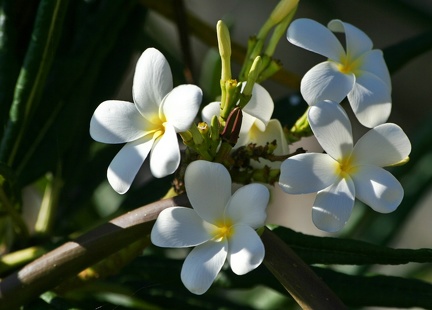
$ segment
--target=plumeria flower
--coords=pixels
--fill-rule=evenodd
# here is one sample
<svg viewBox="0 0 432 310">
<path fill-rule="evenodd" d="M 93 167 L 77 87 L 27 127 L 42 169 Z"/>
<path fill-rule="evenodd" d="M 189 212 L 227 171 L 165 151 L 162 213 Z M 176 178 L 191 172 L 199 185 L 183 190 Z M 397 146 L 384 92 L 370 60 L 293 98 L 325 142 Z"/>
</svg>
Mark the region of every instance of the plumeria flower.
<svg viewBox="0 0 432 310">
<path fill-rule="evenodd" d="M 235 148 L 246 145 L 250 139 L 249 135 L 257 130 L 263 132 L 264 132 L 274 110 L 274 103 L 269 93 L 265 88 L 258 84 L 254 84 L 252 91 L 252 95 L 250 100 L 242 110 L 243 114 L 243 118 L 238 141 Z M 202 119 L 209 124 L 210 124 L 212 117 L 220 114 L 220 102 L 212 102 L 203 108 L 202 113 Z"/>
<path fill-rule="evenodd" d="M 403 188 L 396 178 L 382 167 L 393 165 L 407 159 L 412 148 L 409 139 L 400 127 L 392 123 L 388 123 L 377 126 L 370 130 L 353 145 L 352 131 L 350 122 L 344 110 L 336 103 L 329 101 L 318 103 L 310 108 L 308 114 L 309 123 L 317 139 L 326 153 L 309 153 L 296 155 L 287 159 L 282 163 L 279 183 L 284 191 L 291 194 L 303 194 L 317 192 L 312 212 L 313 223 L 320 229 L 329 232 L 339 231 L 349 219 L 356 197 L 374 210 L 381 213 L 388 213 L 394 211 L 400 203 L 403 197 Z"/>
<path fill-rule="evenodd" d="M 231 196 L 231 178 L 226 168 L 221 164 L 198 160 L 192 163 L 187 167 L 185 175 L 185 186 L 187 194 L 193 209 L 182 207 L 174 207 L 166 209 L 160 213 L 151 233 L 151 240 L 156 246 L 179 248 L 196 246 L 186 258 L 181 271 L 181 278 L 187 289 L 196 294 L 202 294 L 206 292 L 213 282 L 227 259 L 233 272 L 239 275 L 245 274 L 259 266 L 264 259 L 264 246 L 255 229 L 263 226 L 266 218 L 265 210 L 269 199 L 269 193 L 265 186 L 258 184 L 249 184 L 239 189 Z"/>
<path fill-rule="evenodd" d="M 289 27 L 287 33 L 288 42 L 326 57 L 329 59 L 315 66 L 306 73 L 301 82 L 301 92 L 306 102 L 311 105 L 324 100 L 331 100 L 339 103 L 347 96 L 353 111 L 362 125 L 371 128 L 387 121 L 391 111 L 391 85 L 390 76 L 381 50 L 372 49 L 373 44 L 369 37 L 362 31 L 350 24 L 337 20 L 330 21 L 327 28 L 311 19 L 296 19 Z M 345 33 L 346 41 L 346 51 L 335 35 L 331 31 Z"/>
<path fill-rule="evenodd" d="M 95 141 L 112 144 L 121 143 L 127 143 L 114 158 L 109 166 L 107 173 L 108 180 L 114 190 L 122 194 L 128 190 L 140 167 L 151 151 L 150 162 L 150 168 L 153 175 L 160 178 L 173 173 L 179 167 L 180 157 L 180 152 L 176 133 L 188 130 L 197 114 L 202 96 L 201 89 L 194 85 L 181 85 L 173 89 L 172 74 L 168 63 L 164 56 L 157 50 L 152 47 L 143 52 L 137 63 L 133 83 L 133 93 L 134 103 L 115 100 L 103 101 L 95 111 L 90 124 L 90 134 Z"/>
</svg>

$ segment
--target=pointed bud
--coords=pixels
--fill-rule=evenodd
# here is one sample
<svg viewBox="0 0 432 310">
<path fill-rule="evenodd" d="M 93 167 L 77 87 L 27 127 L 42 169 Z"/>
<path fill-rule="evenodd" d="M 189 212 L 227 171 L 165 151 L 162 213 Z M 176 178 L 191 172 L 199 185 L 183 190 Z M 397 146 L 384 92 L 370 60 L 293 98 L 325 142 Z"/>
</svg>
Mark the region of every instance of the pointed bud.
<svg viewBox="0 0 432 310">
<path fill-rule="evenodd" d="M 227 142 L 232 146 L 234 146 L 237 142 L 241 127 L 243 114 L 242 116 L 242 110 L 238 108 L 236 108 L 232 110 L 232 111 L 229 115 L 224 128 L 221 134 L 222 139 Z"/>
<path fill-rule="evenodd" d="M 231 50 L 231 44 L 229 31 L 227 27 L 220 19 L 217 24 L 217 34 L 219 53 L 221 57 L 222 63 L 222 67 L 221 80 L 224 81 L 231 79 L 231 68 L 230 64 Z"/>
<path fill-rule="evenodd" d="M 271 13 L 270 18 L 274 24 L 274 25 L 279 23 L 289 14 L 297 7 L 299 0 L 281 0 Z"/>
</svg>

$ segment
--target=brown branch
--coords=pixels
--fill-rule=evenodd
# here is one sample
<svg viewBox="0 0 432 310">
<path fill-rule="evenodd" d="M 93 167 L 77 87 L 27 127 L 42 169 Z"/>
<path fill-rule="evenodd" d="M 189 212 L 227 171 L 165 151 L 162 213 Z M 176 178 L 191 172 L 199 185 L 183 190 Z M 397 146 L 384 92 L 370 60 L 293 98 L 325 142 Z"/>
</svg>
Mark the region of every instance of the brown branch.
<svg viewBox="0 0 432 310">
<path fill-rule="evenodd" d="M 265 254 L 264 264 L 273 274 L 303 309 L 336 310 L 348 309 L 330 289 L 296 253 L 291 248 L 269 229 L 265 228 L 264 232 L 262 233 L 261 238 L 265 246 L 266 256 Z"/>
<path fill-rule="evenodd" d="M 27 265 L 17 272 L 3 279 L 0 283 L 0 309 L 14 309 L 19 306 L 27 303 L 44 292 L 55 287 L 64 281 L 126 246 L 150 233 L 152 224 L 162 210 L 175 205 L 190 206 L 186 195 L 181 195 L 170 199 L 161 200 L 129 212 L 106 223 L 72 241 L 66 243 Z"/>
</svg>

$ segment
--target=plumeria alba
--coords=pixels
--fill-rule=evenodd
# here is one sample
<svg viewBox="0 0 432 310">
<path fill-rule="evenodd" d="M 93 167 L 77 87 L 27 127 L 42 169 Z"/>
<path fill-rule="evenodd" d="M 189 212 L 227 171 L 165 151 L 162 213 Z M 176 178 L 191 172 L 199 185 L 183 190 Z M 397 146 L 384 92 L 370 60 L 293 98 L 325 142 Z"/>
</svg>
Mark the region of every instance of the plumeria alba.
<svg viewBox="0 0 432 310">
<path fill-rule="evenodd" d="M 119 193 L 124 193 L 128 190 L 140 167 L 151 151 L 150 160 L 150 168 L 153 175 L 159 178 L 171 174 L 177 169 L 180 162 L 180 152 L 176 133 L 188 130 L 197 114 L 202 97 L 202 91 L 196 85 L 180 85 L 173 89 L 173 84 L 171 70 L 165 57 L 157 50 L 152 47 L 143 52 L 137 63 L 133 83 L 133 95 L 134 103 L 115 100 L 103 101 L 95 111 L 90 124 L 90 134 L 94 140 L 105 143 L 127 143 L 114 158 L 109 166 L 107 173 L 108 180 L 112 187 Z"/>
<path fill-rule="evenodd" d="M 264 259 L 264 246 L 255 229 L 263 226 L 266 218 L 266 208 L 269 198 L 269 193 L 266 187 L 260 184 L 249 184 L 239 189 L 231 195 L 231 178 L 226 168 L 220 164 L 199 160 L 193 162 L 187 167 L 185 175 L 185 186 L 187 194 L 193 209 L 182 207 L 174 207 L 166 209 L 159 214 L 151 233 L 151 240 L 156 246 L 178 248 L 195 247 L 186 258 L 181 270 L 181 278 L 187 289 L 196 294 L 203 294 L 209 289 L 227 259 L 233 272 L 239 275 L 245 274 L 259 266 Z"/>
<path fill-rule="evenodd" d="M 362 125 L 371 128 L 387 121 L 391 111 L 391 84 L 389 72 L 384 60 L 382 50 L 372 49 L 373 45 L 369 37 L 362 31 L 350 24 L 337 20 L 330 21 L 327 28 L 313 20 L 307 19 L 296 19 L 289 27 L 287 33 L 287 40 L 295 45 L 327 57 L 328 60 L 316 65 L 305 74 L 301 82 L 301 92 L 306 102 L 311 105 L 324 100 L 331 100 L 339 103 L 347 96 L 353 111 Z M 345 33 L 346 41 L 346 51 L 335 35 L 331 31 Z"/>
<path fill-rule="evenodd" d="M 243 118 L 238 141 L 235 147 L 236 148 L 247 144 L 251 139 L 250 135 L 257 131 L 264 132 L 274 110 L 274 103 L 269 93 L 265 88 L 258 84 L 254 84 L 252 91 L 252 95 L 250 100 L 242 110 L 243 114 Z M 215 115 L 219 115 L 220 111 L 220 102 L 212 102 L 203 108 L 202 113 L 202 117 L 205 122 L 210 123 L 213 116 Z"/>
<path fill-rule="evenodd" d="M 400 127 L 391 123 L 382 124 L 371 129 L 354 144 L 352 134 L 351 124 L 344 110 L 336 103 L 329 101 L 322 101 L 309 108 L 308 117 L 311 128 L 320 144 L 326 153 L 309 153 L 296 155 L 287 159 L 282 163 L 279 183 L 284 191 L 290 194 L 303 194 L 317 192 L 312 212 L 312 218 L 314 223 L 319 229 L 330 232 L 338 231 L 343 227 L 349 218 L 356 198 L 368 205 L 374 210 L 381 213 L 388 213 L 394 211 L 400 203 L 403 197 L 403 188 L 396 178 L 382 167 L 393 165 L 406 160 L 411 150 L 411 145 L 409 139 Z"/>
</svg>

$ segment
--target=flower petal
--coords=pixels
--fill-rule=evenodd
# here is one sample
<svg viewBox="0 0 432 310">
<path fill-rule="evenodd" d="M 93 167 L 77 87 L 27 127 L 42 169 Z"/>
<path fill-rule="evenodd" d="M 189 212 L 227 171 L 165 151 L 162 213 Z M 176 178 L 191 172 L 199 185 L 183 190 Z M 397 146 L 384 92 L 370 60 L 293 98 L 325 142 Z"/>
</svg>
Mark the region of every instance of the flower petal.
<svg viewBox="0 0 432 310">
<path fill-rule="evenodd" d="M 195 246 L 204 243 L 212 238 L 210 231 L 218 228 L 202 220 L 193 209 L 182 207 L 172 207 L 164 210 L 160 213 L 151 231 L 151 242 L 155 245 L 161 247 L 167 247 L 178 248 Z"/>
<path fill-rule="evenodd" d="M 387 121 L 391 111 L 391 97 L 390 90 L 384 82 L 373 74 L 366 72 L 362 72 L 361 75 L 357 76 L 356 84 L 352 90 L 348 95 L 348 99 L 352 108 L 352 109 L 360 123 L 365 126 L 371 128 L 383 123 Z"/>
<path fill-rule="evenodd" d="M 123 143 L 133 141 L 144 136 L 147 130 L 153 125 L 144 119 L 138 111 L 133 103 L 122 101 L 111 100 L 102 102 L 96 109 L 91 119 L 90 126 L 90 135 L 94 140 L 105 143 Z"/>
<path fill-rule="evenodd" d="M 336 19 L 329 22 L 328 27 L 331 30 L 335 32 L 340 32 L 345 33 L 346 37 L 346 47 L 347 45 L 346 51 L 349 58 L 355 59 L 364 53 L 372 49 L 373 44 L 370 38 L 362 31 L 356 27 L 348 23 Z"/>
<path fill-rule="evenodd" d="M 362 61 L 361 70 L 368 72 L 373 74 L 383 81 L 387 86 L 390 92 L 392 87 L 391 82 L 390 74 L 384 59 L 383 54 L 381 50 L 372 50 L 362 55 Z"/>
<path fill-rule="evenodd" d="M 211 102 L 202 109 L 202 118 L 207 124 L 211 124 L 211 121 L 214 115 L 219 116 L 220 112 L 220 102 Z"/>
<path fill-rule="evenodd" d="M 202 97 L 202 92 L 200 88 L 194 85 L 180 85 L 172 90 L 164 99 L 162 105 L 162 109 L 166 120 L 175 128 L 176 132 L 182 132 L 189 129 L 198 112 Z"/>
<path fill-rule="evenodd" d="M 333 60 L 338 61 L 345 52 L 339 41 L 331 31 L 324 26 L 313 20 L 309 19 L 302 19 L 304 18 L 295 20 L 291 23 L 287 31 L 287 38 L 289 42 L 297 46 L 319 54 Z"/>
<path fill-rule="evenodd" d="M 353 157 L 356 162 L 352 164 L 367 164 L 382 167 L 393 165 L 405 159 L 411 153 L 411 144 L 407 136 L 404 132 L 397 124 L 387 123 L 378 126 L 370 130 L 357 141 L 353 151 Z"/>
<path fill-rule="evenodd" d="M 355 199 L 355 189 L 353 181 L 349 178 L 342 178 L 340 181 L 321 191 L 317 194 L 312 211 L 312 219 L 317 228 L 327 232 L 336 232 L 343 228 L 351 215 Z"/>
<path fill-rule="evenodd" d="M 225 218 L 229 219 L 234 223 L 241 223 L 250 226 L 255 229 L 263 226 L 266 218 L 266 210 L 269 200 L 269 190 L 262 184 L 253 183 L 243 186 L 234 193 L 229 201 L 225 210 Z"/>
<path fill-rule="evenodd" d="M 356 192 L 356 197 L 376 211 L 382 213 L 389 213 L 394 211 L 399 205 L 403 199 L 404 191 L 400 183 L 392 174 L 380 167 L 364 165 L 358 167 L 358 171 L 354 174 L 351 175 L 355 184 Z"/>
<path fill-rule="evenodd" d="M 153 175 L 158 178 L 162 178 L 175 172 L 179 165 L 180 161 L 180 151 L 179 147 L 176 133 L 174 128 L 171 124 L 167 123 L 165 125 L 165 131 L 163 135 L 156 140 L 154 145 L 150 159 L 150 168 Z"/>
<path fill-rule="evenodd" d="M 264 246 L 260 238 L 254 229 L 246 225 L 239 224 L 232 227 L 234 233 L 227 243 L 229 243 L 228 250 L 228 259 L 233 272 L 238 275 L 243 275 L 258 267 L 262 262 L 264 258 L 265 252 Z"/>
<path fill-rule="evenodd" d="M 191 204 L 201 218 L 212 224 L 223 219 L 224 211 L 227 204 L 231 196 L 231 178 L 226 168 L 222 164 L 199 160 L 198 160 L 191 163 L 187 168 L 185 174 L 185 187 Z"/>
<path fill-rule="evenodd" d="M 339 161 L 351 154 L 353 147 L 353 142 L 351 124 L 348 117 L 343 109 L 336 103 L 329 101 L 322 101 L 309 108 L 308 117 L 309 123 L 314 134 L 320 144 L 327 153 L 336 160 Z"/>
<path fill-rule="evenodd" d="M 118 153 L 111 162 L 108 168 L 107 175 L 108 180 L 113 189 L 119 193 L 123 194 L 128 191 L 132 183 L 142 164 L 148 155 L 153 145 L 154 141 L 153 139 L 142 138 L 142 139 L 127 143 Z"/>
<path fill-rule="evenodd" d="M 196 247 L 192 250 L 186 258 L 182 267 L 181 274 L 181 279 L 186 288 L 194 294 L 201 295 L 207 291 L 220 271 L 226 259 L 227 253 L 227 242 L 225 241 L 217 242 L 209 241 Z"/>
<path fill-rule="evenodd" d="M 265 88 L 258 84 L 254 84 L 252 91 L 252 96 L 250 100 L 247 104 L 243 109 L 243 111 L 256 118 L 255 125 L 262 131 L 264 131 L 267 124 L 270 119 L 274 109 L 274 103 L 269 93 Z M 243 87 L 246 85 L 243 83 Z"/>
<path fill-rule="evenodd" d="M 309 153 L 296 155 L 285 160 L 281 165 L 281 172 L 279 180 L 279 184 L 284 192 L 291 194 L 305 194 L 319 191 L 331 185 L 339 178 L 336 172 L 339 164 L 332 158 L 326 154 Z"/>
<path fill-rule="evenodd" d="M 309 70 L 302 79 L 300 89 L 302 96 L 309 105 L 313 105 L 322 100 L 330 100 L 338 103 L 342 101 L 352 89 L 355 83 L 355 78 L 352 73 L 344 74 L 340 72 L 335 63 L 326 61 L 318 64 Z"/>
<path fill-rule="evenodd" d="M 150 120 L 153 118 L 158 116 L 159 108 L 163 98 L 172 90 L 173 84 L 171 70 L 167 61 L 161 52 L 153 48 L 147 48 L 142 54 L 137 63 L 134 76 L 133 85 L 133 97 L 139 111 L 144 117 Z"/>
</svg>

